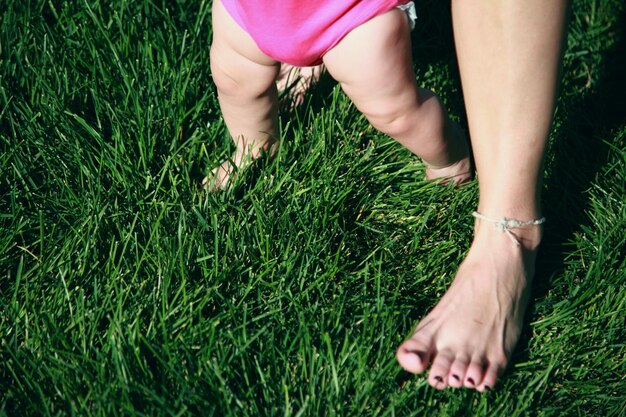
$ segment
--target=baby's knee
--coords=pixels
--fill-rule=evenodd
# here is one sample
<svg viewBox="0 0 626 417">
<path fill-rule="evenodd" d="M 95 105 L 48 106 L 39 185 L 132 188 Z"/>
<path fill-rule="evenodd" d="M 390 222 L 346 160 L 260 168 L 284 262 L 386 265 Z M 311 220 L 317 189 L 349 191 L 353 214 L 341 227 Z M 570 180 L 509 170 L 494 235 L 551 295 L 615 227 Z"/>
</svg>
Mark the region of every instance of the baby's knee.
<svg viewBox="0 0 626 417">
<path fill-rule="evenodd" d="M 212 78 L 217 88 L 220 95 L 224 96 L 253 99 L 266 95 L 269 90 L 274 84 L 275 76 L 273 72 L 277 73 L 277 70 L 273 71 L 251 62 L 246 62 L 245 58 L 238 56 L 235 51 L 226 51 L 224 46 L 215 44 L 211 46 L 210 55 L 210 65 Z"/>
<path fill-rule="evenodd" d="M 210 53 L 210 66 L 212 79 L 220 94 L 235 95 L 242 89 L 242 80 L 238 73 L 236 68 L 231 68 L 231 66 L 227 64 L 224 51 L 222 46 L 214 45 L 211 46 Z"/>
</svg>

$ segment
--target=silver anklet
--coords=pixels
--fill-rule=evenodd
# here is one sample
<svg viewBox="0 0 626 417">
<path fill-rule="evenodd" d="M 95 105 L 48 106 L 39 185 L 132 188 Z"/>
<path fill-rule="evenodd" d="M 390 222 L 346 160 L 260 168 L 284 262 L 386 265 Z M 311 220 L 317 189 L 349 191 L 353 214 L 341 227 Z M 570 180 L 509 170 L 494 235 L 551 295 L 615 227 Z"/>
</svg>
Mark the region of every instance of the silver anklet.
<svg viewBox="0 0 626 417">
<path fill-rule="evenodd" d="M 493 219 L 485 216 L 475 210 L 472 214 L 474 217 L 492 223 L 496 229 L 497 229 L 501 232 L 505 232 L 511 240 L 516 246 L 521 246 L 519 240 L 511 230 L 512 229 L 530 225 L 540 225 L 546 222 L 545 216 L 536 220 L 522 221 L 512 218 Z"/>
</svg>

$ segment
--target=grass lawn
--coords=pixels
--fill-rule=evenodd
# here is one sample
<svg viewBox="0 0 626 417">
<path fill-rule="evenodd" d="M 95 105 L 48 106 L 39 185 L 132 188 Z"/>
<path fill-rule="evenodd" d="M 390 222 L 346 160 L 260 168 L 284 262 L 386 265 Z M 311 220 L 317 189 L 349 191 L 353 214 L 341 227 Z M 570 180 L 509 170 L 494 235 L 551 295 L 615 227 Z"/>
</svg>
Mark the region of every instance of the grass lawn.
<svg viewBox="0 0 626 417">
<path fill-rule="evenodd" d="M 626 7 L 622 0 L 575 0 L 564 62 L 562 86 L 547 158 L 544 206 L 548 221 L 527 323 L 507 374 L 488 395 L 465 390 L 434 391 L 425 380 L 402 371 L 395 361 L 395 348 L 446 290 L 470 242 L 478 189 L 475 182 L 460 191 L 423 182 L 423 166 L 400 146 L 373 130 L 333 83 L 323 81 L 300 108 L 282 114 L 283 148 L 262 173 L 247 172 L 230 192 L 207 194 L 199 189 L 200 178 L 233 149 L 221 121 L 209 67 L 211 1 L 129 0 L 0 0 L 0 416 L 187 416 L 626 416 Z M 452 41 L 448 1 L 418 1 L 419 24 L 414 34 L 415 71 L 420 83 L 440 93 L 454 118 L 466 124 Z"/>
</svg>

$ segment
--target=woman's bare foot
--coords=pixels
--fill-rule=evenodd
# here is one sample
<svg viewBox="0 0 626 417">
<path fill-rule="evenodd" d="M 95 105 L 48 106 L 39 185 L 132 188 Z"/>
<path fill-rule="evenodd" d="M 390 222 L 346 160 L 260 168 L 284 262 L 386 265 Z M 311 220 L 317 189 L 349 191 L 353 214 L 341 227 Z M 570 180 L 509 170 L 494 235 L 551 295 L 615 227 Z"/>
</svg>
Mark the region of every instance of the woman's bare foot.
<svg viewBox="0 0 626 417">
<path fill-rule="evenodd" d="M 432 311 L 418 325 L 413 335 L 398 348 L 397 358 L 402 367 L 412 373 L 421 373 L 429 369 L 428 384 L 438 389 L 463 386 L 483 392 L 492 388 L 505 368 L 519 337 L 530 292 L 532 278 L 534 274 L 536 253 L 542 234 L 541 226 L 533 225 L 510 230 L 521 245 L 515 245 L 512 237 L 483 221 L 478 220 L 475 238 L 466 258 L 459 268 L 453 283 Z"/>
</svg>

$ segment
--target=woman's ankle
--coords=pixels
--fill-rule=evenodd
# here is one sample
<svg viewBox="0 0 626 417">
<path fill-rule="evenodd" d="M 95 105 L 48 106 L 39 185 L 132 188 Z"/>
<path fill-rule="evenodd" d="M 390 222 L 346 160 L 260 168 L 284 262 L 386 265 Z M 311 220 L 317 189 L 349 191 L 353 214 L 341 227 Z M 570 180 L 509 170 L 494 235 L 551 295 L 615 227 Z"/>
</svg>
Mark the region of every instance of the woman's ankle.
<svg viewBox="0 0 626 417">
<path fill-rule="evenodd" d="M 517 246 L 527 251 L 536 251 L 542 240 L 543 236 L 543 225 L 546 220 L 544 217 L 534 214 L 524 216 L 520 216 L 508 214 L 501 215 L 497 214 L 493 214 L 489 211 L 481 212 L 476 211 L 473 216 L 476 218 L 475 227 L 475 240 L 480 239 L 494 240 L 496 236 L 498 240 L 506 240 L 513 246 Z"/>
</svg>

